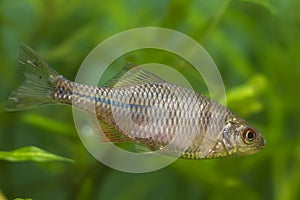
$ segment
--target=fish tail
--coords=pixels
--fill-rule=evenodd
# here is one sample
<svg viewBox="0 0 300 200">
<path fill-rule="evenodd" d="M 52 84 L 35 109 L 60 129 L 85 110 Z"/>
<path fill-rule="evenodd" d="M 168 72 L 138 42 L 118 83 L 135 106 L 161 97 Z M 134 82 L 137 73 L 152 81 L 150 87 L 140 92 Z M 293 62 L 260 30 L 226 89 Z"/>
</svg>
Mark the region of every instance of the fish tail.
<svg viewBox="0 0 300 200">
<path fill-rule="evenodd" d="M 40 105 L 49 103 L 54 102 L 51 94 L 53 94 L 55 86 L 53 81 L 59 74 L 55 71 L 46 63 L 30 48 L 23 44 L 20 47 L 20 51 L 18 60 L 23 66 L 23 72 L 25 76 L 25 81 L 15 90 L 9 96 L 6 108 L 9 111 L 26 110 Z"/>
</svg>

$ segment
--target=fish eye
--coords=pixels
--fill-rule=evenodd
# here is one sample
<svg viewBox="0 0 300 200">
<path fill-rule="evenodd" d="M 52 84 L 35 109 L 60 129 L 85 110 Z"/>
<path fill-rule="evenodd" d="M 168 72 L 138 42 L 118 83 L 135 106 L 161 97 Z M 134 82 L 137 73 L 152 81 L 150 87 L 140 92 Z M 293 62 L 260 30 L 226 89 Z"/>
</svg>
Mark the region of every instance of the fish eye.
<svg viewBox="0 0 300 200">
<path fill-rule="evenodd" d="M 246 129 L 244 132 L 243 130 L 242 138 L 243 136 L 243 141 L 247 144 L 251 144 L 254 140 L 256 137 L 256 133 L 253 129 L 250 128 Z"/>
</svg>

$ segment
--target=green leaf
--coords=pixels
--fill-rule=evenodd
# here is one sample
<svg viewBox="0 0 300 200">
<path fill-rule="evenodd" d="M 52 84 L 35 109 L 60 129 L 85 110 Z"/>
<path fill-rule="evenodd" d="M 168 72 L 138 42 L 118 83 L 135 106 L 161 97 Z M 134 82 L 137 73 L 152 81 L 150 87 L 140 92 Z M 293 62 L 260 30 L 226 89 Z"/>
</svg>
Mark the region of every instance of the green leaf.
<svg viewBox="0 0 300 200">
<path fill-rule="evenodd" d="M 267 86 L 267 79 L 265 76 L 261 75 L 255 75 L 254 77 L 244 84 L 237 87 L 233 88 L 228 92 L 227 97 L 227 106 L 242 116 L 248 116 L 252 114 L 256 113 L 262 110 L 263 106 L 259 98 L 264 92 L 266 90 Z"/>
<path fill-rule="evenodd" d="M 34 146 L 30 146 L 21 148 L 11 151 L 0 151 L 0 160 L 2 160 L 14 162 L 30 161 L 37 162 L 43 162 L 58 161 L 69 162 L 73 163 L 74 161 L 70 159 L 66 158 L 53 154 Z"/>
<path fill-rule="evenodd" d="M 32 198 L 16 198 L 13 200 L 32 200 Z"/>
<path fill-rule="evenodd" d="M 270 11 L 273 15 L 276 15 L 276 10 L 274 6 L 268 1 L 264 0 L 241 0 L 243 1 L 253 3 L 263 7 Z"/>
<path fill-rule="evenodd" d="M 22 120 L 27 123 L 49 131 L 51 131 L 54 133 L 62 134 L 63 135 L 74 136 L 74 127 L 73 127 L 68 124 L 64 122 L 58 121 L 54 119 L 48 118 L 44 116 L 41 116 L 37 114 L 33 113 L 25 113 L 27 114 L 23 115 Z"/>
<path fill-rule="evenodd" d="M 4 194 L 3 194 L 1 190 L 0 191 L 0 200 L 7 200 L 7 199 Z"/>
</svg>

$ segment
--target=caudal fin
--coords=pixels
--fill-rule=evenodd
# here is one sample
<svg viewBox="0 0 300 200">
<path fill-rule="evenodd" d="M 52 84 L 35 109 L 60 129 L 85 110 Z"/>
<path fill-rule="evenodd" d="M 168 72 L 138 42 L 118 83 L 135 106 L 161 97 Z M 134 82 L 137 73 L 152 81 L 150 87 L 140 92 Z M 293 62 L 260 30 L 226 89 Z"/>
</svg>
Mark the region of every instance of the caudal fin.
<svg viewBox="0 0 300 200">
<path fill-rule="evenodd" d="M 12 111 L 23 110 L 35 107 L 46 103 L 50 103 L 52 101 L 51 96 L 53 92 L 54 87 L 52 81 L 54 77 L 58 76 L 58 73 L 56 72 L 50 67 L 30 48 L 23 44 L 20 47 L 20 51 L 18 61 L 22 64 L 23 72 L 25 76 L 25 80 L 23 84 L 10 94 L 7 104 L 6 108 L 8 111 Z"/>
</svg>

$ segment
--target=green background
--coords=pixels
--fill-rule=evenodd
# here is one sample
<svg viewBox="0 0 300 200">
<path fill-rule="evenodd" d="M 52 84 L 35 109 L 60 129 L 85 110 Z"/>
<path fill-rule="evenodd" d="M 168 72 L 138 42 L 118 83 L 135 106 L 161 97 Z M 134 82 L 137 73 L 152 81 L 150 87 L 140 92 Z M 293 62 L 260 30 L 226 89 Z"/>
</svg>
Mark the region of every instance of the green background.
<svg viewBox="0 0 300 200">
<path fill-rule="evenodd" d="M 36 146 L 49 152 L 72 159 L 75 163 L 53 161 L 45 162 L 11 162 L 0 159 L 0 198 L 65 199 L 276 199 L 300 199 L 300 132 L 299 128 L 300 102 L 299 82 L 300 76 L 300 2 L 296 0 L 271 0 L 267 1 L 251 0 L 231 0 L 199 1 L 193 0 L 159 1 L 117 0 L 103 1 L 94 0 L 90 1 L 52 0 L 47 1 L 31 0 L 14 1 L 2 0 L 0 4 L 0 38 L 0 151 L 7 151 L 26 146 Z M 9 113 L 5 111 L 5 102 L 9 93 L 21 83 L 23 78 L 17 59 L 20 43 L 26 43 L 42 56 L 49 64 L 66 77 L 73 80 L 81 63 L 86 56 L 97 44 L 111 36 L 125 30 L 145 26 L 153 26 L 169 28 L 184 33 L 202 44 L 214 60 L 220 70 L 226 88 L 228 107 L 238 113 L 262 132 L 267 142 L 265 149 L 253 156 L 231 159 L 199 160 L 178 160 L 166 168 L 148 174 L 128 174 L 111 169 L 103 165 L 91 156 L 80 141 L 73 122 L 71 107 L 52 105 L 26 111 Z M 206 93 L 205 88 L 193 73 L 184 68 L 178 57 L 157 51 L 151 50 L 128 54 L 116 61 L 115 65 L 120 67 L 121 63 L 131 61 L 140 64 L 150 62 L 159 62 L 173 66 L 183 73 L 198 92 Z"/>
</svg>

